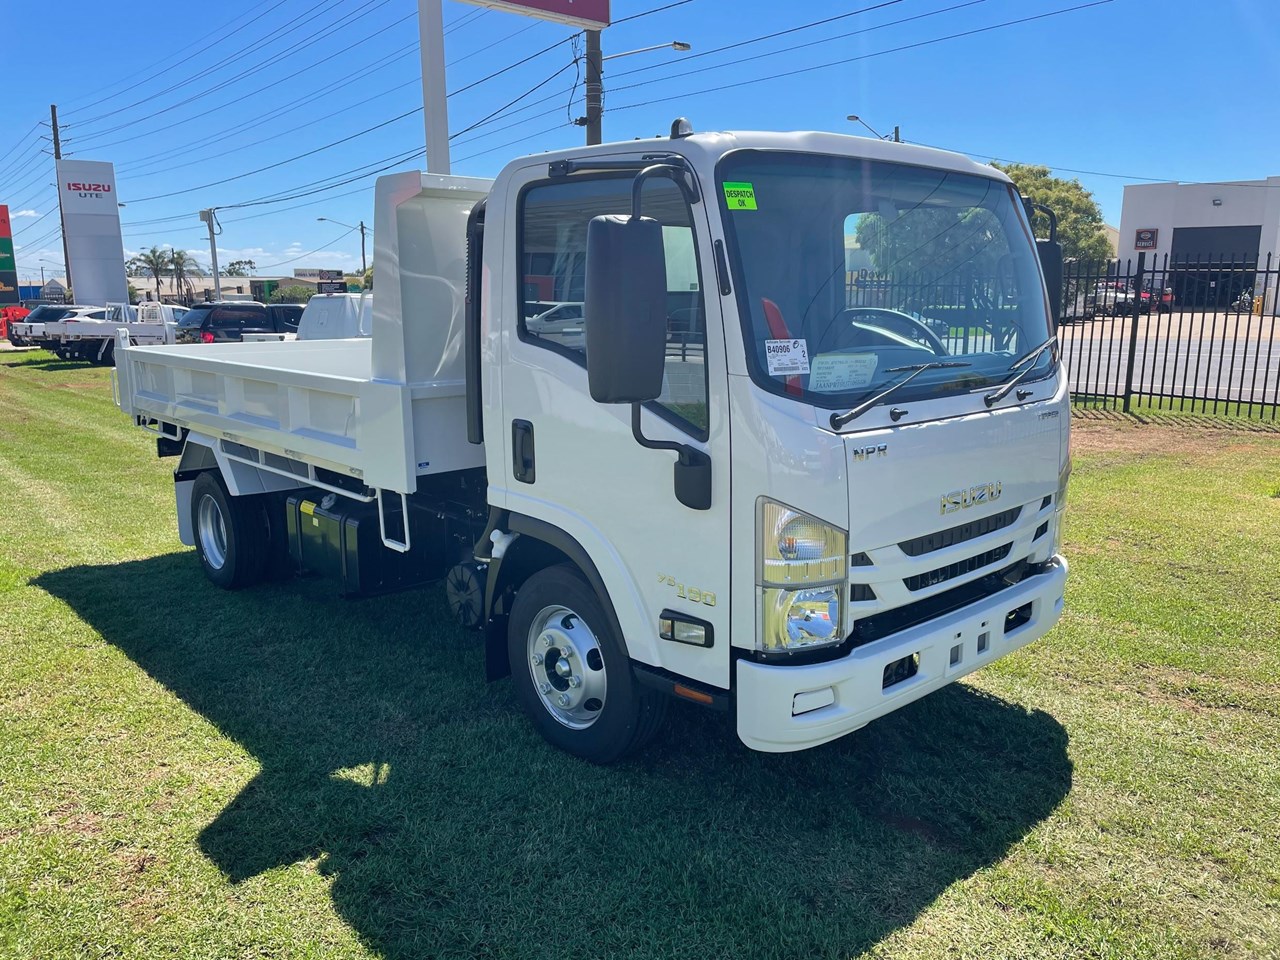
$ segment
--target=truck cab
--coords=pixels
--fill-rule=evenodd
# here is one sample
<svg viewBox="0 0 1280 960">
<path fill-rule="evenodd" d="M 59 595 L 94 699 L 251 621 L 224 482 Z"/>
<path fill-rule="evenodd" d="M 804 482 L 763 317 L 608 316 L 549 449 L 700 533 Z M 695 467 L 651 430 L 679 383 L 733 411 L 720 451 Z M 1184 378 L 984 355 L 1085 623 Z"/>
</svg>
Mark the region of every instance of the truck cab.
<svg viewBox="0 0 1280 960">
<path fill-rule="evenodd" d="M 1069 471 L 1069 402 L 1056 333 L 1061 251 L 1032 235 L 1031 212 L 1004 173 L 943 151 L 824 133 L 692 133 L 680 122 L 668 137 L 530 156 L 510 162 L 495 181 L 409 172 L 380 178 L 375 197 L 375 288 L 371 339 L 307 343 L 118 348 L 119 404 L 180 460 L 175 476 L 181 534 L 216 584 L 244 587 L 261 575 L 264 557 L 288 555 L 298 569 L 334 571 L 348 594 L 441 579 L 458 621 L 482 631 L 489 679 L 507 676 L 535 726 L 553 744 L 595 762 L 612 761 L 651 737 L 671 696 L 731 713 L 739 739 L 758 751 L 796 751 L 838 738 L 1042 636 L 1060 617 L 1068 565 L 1057 550 Z M 573 304 L 575 335 L 545 313 Z"/>
<path fill-rule="evenodd" d="M 734 701 L 740 738 L 757 750 L 795 750 L 838 737 L 1042 635 L 1061 614 L 1066 567 L 1056 548 L 1066 480 L 1069 410 L 1063 369 L 1055 349 L 1016 362 L 1054 337 L 1054 321 L 1025 207 L 1010 181 L 994 169 L 939 151 L 813 132 L 809 134 L 706 134 L 541 156 L 507 166 L 486 202 L 478 369 L 490 503 L 508 515 L 500 531 L 556 530 L 589 557 L 633 661 L 695 694 Z M 576 343 L 545 335 L 528 320 L 528 299 L 585 302 L 585 341 Z M 592 245 L 597 219 L 612 217 L 619 236 L 647 220 L 649 246 Z M 554 685 L 540 697 L 562 725 L 587 719 Z M 1003 384 L 1020 375 L 1017 391 L 996 397 Z"/>
</svg>

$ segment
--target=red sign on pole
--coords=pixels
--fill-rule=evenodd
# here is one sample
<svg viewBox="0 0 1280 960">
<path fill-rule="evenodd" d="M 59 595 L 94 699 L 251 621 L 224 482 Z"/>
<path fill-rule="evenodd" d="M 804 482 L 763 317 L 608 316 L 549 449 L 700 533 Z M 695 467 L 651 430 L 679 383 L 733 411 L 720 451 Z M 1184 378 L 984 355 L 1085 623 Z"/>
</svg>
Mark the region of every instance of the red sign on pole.
<svg viewBox="0 0 1280 960">
<path fill-rule="evenodd" d="M 610 0 L 462 0 L 468 3 L 556 22 L 583 29 L 600 30 L 610 25 Z"/>
</svg>

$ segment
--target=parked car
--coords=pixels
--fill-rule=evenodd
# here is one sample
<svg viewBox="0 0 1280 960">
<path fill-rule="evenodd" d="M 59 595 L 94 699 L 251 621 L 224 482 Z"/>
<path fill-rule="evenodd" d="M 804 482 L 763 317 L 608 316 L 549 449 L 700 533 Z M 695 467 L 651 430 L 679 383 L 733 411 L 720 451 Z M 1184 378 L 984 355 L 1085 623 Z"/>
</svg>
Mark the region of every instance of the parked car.
<svg viewBox="0 0 1280 960">
<path fill-rule="evenodd" d="M 304 307 L 298 304 L 265 304 L 249 301 L 204 302 L 193 307 L 179 321 L 176 336 L 177 343 L 217 343 L 242 341 L 244 333 L 296 333 Z"/>
<path fill-rule="evenodd" d="M 1150 313 L 1153 307 L 1159 312 L 1167 313 L 1172 312 L 1174 300 L 1173 289 L 1168 287 L 1158 288 L 1149 288 L 1142 290 L 1140 309 L 1142 313 Z"/>
<path fill-rule="evenodd" d="M 1090 299 L 1091 314 L 1117 316 L 1132 312 L 1134 295 L 1127 282 L 1122 280 L 1107 280 L 1098 282 Z"/>
<path fill-rule="evenodd" d="M 46 324 L 66 321 L 97 320 L 104 320 L 106 316 L 106 308 L 68 304 L 44 304 L 37 307 L 21 320 L 9 324 L 8 338 L 14 346 L 43 345 Z"/>
<path fill-rule="evenodd" d="M 585 336 L 584 303 L 579 301 L 555 303 L 546 310 L 526 319 L 526 329 L 530 334 L 550 340 L 571 348 L 580 349 L 584 348 Z"/>
</svg>

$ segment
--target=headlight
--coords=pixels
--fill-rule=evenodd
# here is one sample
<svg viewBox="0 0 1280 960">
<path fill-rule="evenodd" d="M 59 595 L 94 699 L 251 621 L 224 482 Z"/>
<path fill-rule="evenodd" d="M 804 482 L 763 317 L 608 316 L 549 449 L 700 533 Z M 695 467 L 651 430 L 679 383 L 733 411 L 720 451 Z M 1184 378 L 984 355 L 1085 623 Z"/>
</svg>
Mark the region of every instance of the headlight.
<svg viewBox="0 0 1280 960">
<path fill-rule="evenodd" d="M 758 648 L 766 652 L 784 652 L 835 644 L 842 641 L 847 589 L 847 532 L 767 498 L 759 499 L 757 530 L 758 584 L 761 615 L 757 639 Z"/>
</svg>

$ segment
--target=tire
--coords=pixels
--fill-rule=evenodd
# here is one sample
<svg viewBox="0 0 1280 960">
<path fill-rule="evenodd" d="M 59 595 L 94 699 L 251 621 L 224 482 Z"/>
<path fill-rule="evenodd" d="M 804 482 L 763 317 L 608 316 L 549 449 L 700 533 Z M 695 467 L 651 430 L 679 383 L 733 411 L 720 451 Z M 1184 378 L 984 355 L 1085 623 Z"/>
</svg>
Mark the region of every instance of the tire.
<svg viewBox="0 0 1280 960">
<path fill-rule="evenodd" d="M 191 516 L 197 556 L 206 575 L 212 583 L 224 589 L 239 589 L 260 581 L 268 552 L 268 527 L 262 502 L 259 497 L 231 497 L 216 471 L 205 471 L 198 476 L 192 487 Z"/>
<path fill-rule="evenodd" d="M 518 699 L 539 733 L 552 745 L 594 764 L 609 764 L 647 743 L 660 727 L 668 705 L 663 695 L 642 688 L 635 680 L 624 646 L 615 635 L 597 595 L 573 566 L 563 565 L 543 569 L 529 578 L 518 590 L 509 619 L 508 649 L 511 672 Z"/>
</svg>

